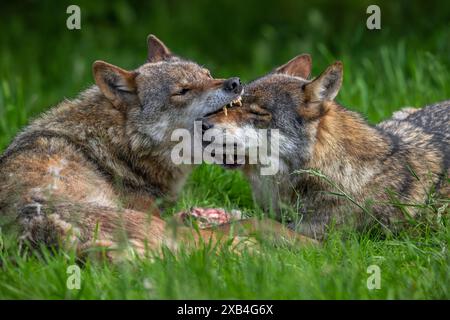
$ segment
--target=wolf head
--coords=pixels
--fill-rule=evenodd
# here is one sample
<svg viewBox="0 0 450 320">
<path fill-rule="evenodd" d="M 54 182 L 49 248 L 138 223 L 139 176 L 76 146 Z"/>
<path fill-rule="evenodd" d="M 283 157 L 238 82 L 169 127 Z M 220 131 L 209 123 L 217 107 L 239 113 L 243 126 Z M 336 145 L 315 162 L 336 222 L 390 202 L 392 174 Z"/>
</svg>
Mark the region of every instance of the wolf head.
<svg viewBox="0 0 450 320">
<path fill-rule="evenodd" d="M 224 134 L 223 140 L 232 141 L 235 145 L 244 144 L 246 151 L 257 148 L 266 148 L 260 144 L 264 142 L 270 143 L 270 137 L 276 133 L 279 137 L 279 161 L 289 167 L 300 168 L 310 157 L 316 136 L 317 128 L 321 119 L 327 112 L 329 104 L 336 96 L 342 83 L 342 62 L 337 62 L 330 66 L 318 77 L 312 80 L 307 80 L 311 70 L 311 59 L 309 55 L 300 55 L 267 75 L 252 82 L 245 87 L 245 93 L 242 98 L 243 107 L 234 107 L 219 111 L 204 118 L 203 123 L 203 130 L 213 129 Z"/>
<path fill-rule="evenodd" d="M 170 141 L 170 135 L 173 130 L 180 128 L 191 130 L 194 124 L 194 120 L 217 110 L 239 98 L 242 92 L 242 87 L 239 78 L 221 79 L 214 79 L 208 70 L 197 64 L 174 55 L 161 41 L 151 34 L 148 38 L 148 51 L 147 62 L 135 70 L 129 71 L 102 61 L 96 61 L 93 66 L 93 72 L 96 83 L 103 94 L 115 107 L 123 112 L 127 122 L 127 132 L 130 137 L 132 147 L 141 148 L 152 147 L 152 150 Z"/>
</svg>

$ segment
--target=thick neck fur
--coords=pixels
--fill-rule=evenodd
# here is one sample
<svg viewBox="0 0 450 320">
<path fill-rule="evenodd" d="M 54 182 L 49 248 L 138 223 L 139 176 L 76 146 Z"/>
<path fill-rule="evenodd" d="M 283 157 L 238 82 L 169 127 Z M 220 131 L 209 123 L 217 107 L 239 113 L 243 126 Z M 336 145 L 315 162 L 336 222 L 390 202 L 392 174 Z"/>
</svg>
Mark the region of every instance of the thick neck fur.
<svg viewBox="0 0 450 320">
<path fill-rule="evenodd" d="M 263 180 L 275 180 L 277 185 L 284 188 L 281 192 L 288 197 L 292 196 L 296 198 L 299 193 L 307 193 L 319 191 L 329 191 L 333 189 L 325 180 L 308 173 L 299 174 L 294 172 L 303 169 L 316 169 L 342 188 L 346 192 L 356 195 L 363 191 L 365 185 L 371 182 L 373 177 L 379 173 L 379 162 L 390 156 L 391 148 L 388 138 L 382 135 L 379 131 L 372 127 L 358 114 L 348 110 L 331 101 L 324 103 L 325 114 L 318 118 L 305 123 L 307 136 L 302 138 L 308 140 L 305 144 L 296 146 L 302 150 L 292 150 L 288 153 L 281 155 L 280 173 L 272 177 L 265 177 L 259 176 L 260 168 L 256 166 L 245 166 L 244 171 L 251 178 L 254 187 Z M 298 162 L 300 158 L 305 160 Z"/>
<path fill-rule="evenodd" d="M 347 192 L 354 194 L 359 193 L 368 182 L 378 173 L 375 168 L 380 167 L 375 165 L 387 157 L 391 148 L 389 144 L 388 139 L 377 130 L 369 125 L 359 114 L 348 110 L 333 102 L 324 102 L 325 114 L 311 124 L 316 129 L 310 131 L 316 133 L 311 137 L 311 153 L 309 161 L 305 164 L 305 169 L 318 169 L 329 178 L 342 187 Z M 330 186 L 323 181 L 319 181 L 316 177 L 311 179 L 327 190 Z"/>
<path fill-rule="evenodd" d="M 187 176 L 189 168 L 175 167 L 167 157 L 168 153 L 161 148 L 148 149 L 154 142 L 134 134 L 135 130 L 127 127 L 131 125 L 127 120 L 125 112 L 114 106 L 103 95 L 95 85 L 85 91 L 75 100 L 63 102 L 32 123 L 23 134 L 45 131 L 66 137 L 83 149 L 91 161 L 95 162 L 99 169 L 107 173 L 114 182 L 121 183 L 127 187 L 138 190 L 144 190 L 155 196 L 175 196 L 178 190 L 180 182 Z"/>
</svg>

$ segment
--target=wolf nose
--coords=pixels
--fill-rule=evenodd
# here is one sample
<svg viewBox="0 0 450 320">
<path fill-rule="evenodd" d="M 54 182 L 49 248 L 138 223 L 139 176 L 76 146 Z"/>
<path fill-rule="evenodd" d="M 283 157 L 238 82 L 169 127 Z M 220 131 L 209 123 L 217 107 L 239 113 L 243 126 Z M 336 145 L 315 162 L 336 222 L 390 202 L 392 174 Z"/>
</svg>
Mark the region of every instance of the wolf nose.
<svg viewBox="0 0 450 320">
<path fill-rule="evenodd" d="M 242 91 L 242 85 L 240 79 L 241 78 L 235 77 L 229 79 L 224 82 L 224 88 L 225 90 L 233 93 L 238 94 Z"/>
</svg>

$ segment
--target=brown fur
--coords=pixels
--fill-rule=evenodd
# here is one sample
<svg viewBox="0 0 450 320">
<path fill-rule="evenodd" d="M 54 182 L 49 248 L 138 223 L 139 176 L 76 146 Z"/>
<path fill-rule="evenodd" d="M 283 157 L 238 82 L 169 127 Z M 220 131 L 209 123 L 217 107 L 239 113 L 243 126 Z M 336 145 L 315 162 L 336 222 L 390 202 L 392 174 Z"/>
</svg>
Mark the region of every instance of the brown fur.
<svg viewBox="0 0 450 320">
<path fill-rule="evenodd" d="M 229 108 L 227 116 L 222 112 L 218 112 L 204 119 L 212 128 L 227 129 L 226 134 L 235 134 L 258 128 L 278 129 L 283 139 L 280 148 L 281 172 L 271 177 L 259 176 L 259 165 L 246 165 L 242 168 L 252 184 L 255 200 L 266 211 L 274 210 L 281 219 L 283 203 L 293 207 L 300 222 L 294 227 L 303 234 L 320 239 L 325 235 L 326 228 L 333 222 L 338 226 L 361 228 L 375 220 L 393 231 L 406 220 L 405 214 L 396 203 L 409 204 L 424 204 L 433 187 L 444 197 L 449 197 L 448 183 L 450 154 L 450 102 L 446 101 L 420 110 L 410 108 L 400 111 L 391 119 L 372 127 L 358 114 L 348 110 L 333 101 L 342 83 L 342 63 L 336 63 L 311 82 L 303 77 L 310 66 L 298 62 L 289 69 L 289 74 L 274 72 L 247 85 L 242 107 Z M 412 206 L 406 206 L 409 215 L 414 217 L 418 210 Z M 330 184 L 326 179 L 315 174 L 312 169 L 318 170 L 336 185 Z M 332 194 L 336 192 L 343 193 L 352 200 Z M 254 105 L 258 105 L 259 113 L 254 112 Z M 262 118 L 258 120 L 258 113 L 266 115 Z M 293 74 L 297 67 L 300 73 Z"/>
<path fill-rule="evenodd" d="M 134 71 L 128 71 L 101 61 L 95 63 L 93 69 L 97 85 L 86 90 L 75 100 L 66 100 L 34 121 L 18 135 L 0 158 L 0 217 L 4 224 L 18 228 L 19 239 L 36 246 L 43 245 L 76 248 L 81 254 L 97 246 L 118 250 L 122 245 L 133 248 L 142 255 L 147 248 L 157 250 L 163 245 L 176 249 L 181 245 L 194 246 L 201 241 L 217 242 L 227 237 L 228 226 L 211 230 L 195 230 L 161 220 L 156 200 L 160 198 L 167 202 L 173 201 L 181 190 L 184 181 L 193 167 L 186 165 L 175 166 L 171 161 L 170 151 L 174 142 L 170 142 L 170 132 L 178 127 L 190 129 L 194 119 L 219 108 L 235 99 L 241 93 L 227 91 L 224 80 L 210 78 L 209 71 L 195 64 L 172 55 L 162 43 L 151 35 L 149 39 L 149 62 Z M 241 222 L 246 228 L 246 235 L 256 231 L 251 221 Z M 281 233 L 288 237 L 302 239 L 281 226 L 277 226 Z M 108 251 L 113 259 L 118 251 Z M 239 237 L 231 237 L 234 244 L 238 243 Z"/>
</svg>

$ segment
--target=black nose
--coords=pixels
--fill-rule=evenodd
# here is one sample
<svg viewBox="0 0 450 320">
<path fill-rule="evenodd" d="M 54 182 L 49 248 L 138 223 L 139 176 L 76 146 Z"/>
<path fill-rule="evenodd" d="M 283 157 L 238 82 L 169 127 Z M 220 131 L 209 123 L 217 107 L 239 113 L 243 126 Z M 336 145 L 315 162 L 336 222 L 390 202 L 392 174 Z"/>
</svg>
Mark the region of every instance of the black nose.
<svg viewBox="0 0 450 320">
<path fill-rule="evenodd" d="M 242 91 L 242 85 L 240 79 L 241 78 L 235 77 L 228 79 L 224 82 L 224 88 L 225 90 L 233 93 L 238 94 Z"/>
<path fill-rule="evenodd" d="M 202 122 L 202 131 L 204 132 L 212 128 L 214 125 L 210 123 L 205 119 L 203 119 Z"/>
</svg>

